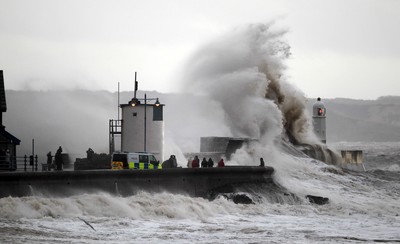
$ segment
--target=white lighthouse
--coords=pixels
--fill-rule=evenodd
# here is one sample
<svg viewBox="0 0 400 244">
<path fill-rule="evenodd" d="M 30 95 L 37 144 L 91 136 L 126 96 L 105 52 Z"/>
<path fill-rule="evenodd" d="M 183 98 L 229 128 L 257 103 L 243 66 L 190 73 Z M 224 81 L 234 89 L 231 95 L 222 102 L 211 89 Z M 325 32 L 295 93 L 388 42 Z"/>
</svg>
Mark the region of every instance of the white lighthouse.
<svg viewBox="0 0 400 244">
<path fill-rule="evenodd" d="M 318 98 L 316 103 L 314 103 L 313 108 L 313 124 L 314 132 L 320 140 L 324 143 L 326 143 L 326 109 L 324 105 L 321 101 L 321 98 Z"/>
<path fill-rule="evenodd" d="M 164 125 L 163 116 L 163 110 L 164 104 L 160 104 L 158 99 L 147 98 L 145 93 L 145 99 L 140 99 L 134 98 L 127 104 L 121 104 L 120 106 L 122 111 L 121 146 L 121 151 L 134 152 L 146 152 L 154 154 L 158 160 L 163 160 Z"/>
</svg>

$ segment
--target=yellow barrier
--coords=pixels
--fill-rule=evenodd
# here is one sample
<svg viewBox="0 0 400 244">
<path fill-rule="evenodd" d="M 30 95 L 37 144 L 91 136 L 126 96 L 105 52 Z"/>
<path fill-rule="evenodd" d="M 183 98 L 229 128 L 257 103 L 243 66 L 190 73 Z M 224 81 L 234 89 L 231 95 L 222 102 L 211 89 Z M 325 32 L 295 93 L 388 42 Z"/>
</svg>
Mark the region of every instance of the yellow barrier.
<svg viewBox="0 0 400 244">
<path fill-rule="evenodd" d="M 123 162 L 118 162 L 114 161 L 113 163 L 112 161 L 112 170 L 122 170 L 123 168 Z"/>
</svg>

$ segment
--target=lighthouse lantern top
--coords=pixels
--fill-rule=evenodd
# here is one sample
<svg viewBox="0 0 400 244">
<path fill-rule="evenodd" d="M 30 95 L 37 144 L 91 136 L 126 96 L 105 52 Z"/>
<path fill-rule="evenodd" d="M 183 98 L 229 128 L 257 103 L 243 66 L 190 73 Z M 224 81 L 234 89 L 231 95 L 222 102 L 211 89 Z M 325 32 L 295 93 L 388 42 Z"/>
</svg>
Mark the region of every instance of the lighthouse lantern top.
<svg viewBox="0 0 400 244">
<path fill-rule="evenodd" d="M 318 96 L 316 104 L 315 102 L 313 106 L 313 117 L 325 117 L 326 115 L 326 110 L 325 106 L 321 100 L 320 96 L 319 98 Z"/>
</svg>

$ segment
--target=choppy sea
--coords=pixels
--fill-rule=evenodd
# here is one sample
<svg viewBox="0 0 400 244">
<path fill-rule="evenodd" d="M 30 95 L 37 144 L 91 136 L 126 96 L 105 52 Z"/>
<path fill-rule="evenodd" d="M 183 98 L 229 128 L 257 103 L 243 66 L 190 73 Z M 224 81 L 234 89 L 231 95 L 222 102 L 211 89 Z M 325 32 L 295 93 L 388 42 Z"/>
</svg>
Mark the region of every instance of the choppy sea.
<svg viewBox="0 0 400 244">
<path fill-rule="evenodd" d="M 400 243 L 400 143 L 356 143 L 343 142 L 328 145 L 333 148 L 363 150 L 366 172 L 356 172 L 339 169 L 314 160 L 286 155 L 280 155 L 279 160 L 266 162 L 277 170 L 274 176 L 275 182 L 296 197 L 278 192 L 271 192 L 261 186 L 254 186 L 247 194 L 254 200 L 255 204 L 236 204 L 221 196 L 211 202 L 206 199 L 166 193 L 152 194 L 143 192 L 127 197 L 121 197 L 104 193 L 78 195 L 62 198 L 37 195 L 17 198 L 8 197 L 0 199 L 0 243 L 190 243 L 372 243 L 376 242 L 393 243 Z M 304 197 L 310 194 L 329 198 L 329 203 L 325 205 L 314 205 Z"/>
</svg>

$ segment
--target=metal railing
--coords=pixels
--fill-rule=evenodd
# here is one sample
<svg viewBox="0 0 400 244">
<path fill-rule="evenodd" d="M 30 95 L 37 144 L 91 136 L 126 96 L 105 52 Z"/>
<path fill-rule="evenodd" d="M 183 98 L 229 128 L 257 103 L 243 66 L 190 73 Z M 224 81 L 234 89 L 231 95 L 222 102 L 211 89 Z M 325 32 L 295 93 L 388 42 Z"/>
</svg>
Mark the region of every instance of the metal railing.
<svg viewBox="0 0 400 244">
<path fill-rule="evenodd" d="M 22 156 L 15 156 L 17 157 L 11 156 L 0 156 L 0 170 L 9 171 L 38 171 L 38 156 L 36 155 L 31 155 L 29 156 L 26 155 Z"/>
<path fill-rule="evenodd" d="M 122 133 L 122 120 L 111 120 L 113 119 L 109 120 L 109 150 L 110 156 L 115 150 L 115 135 L 121 135 Z"/>
</svg>

